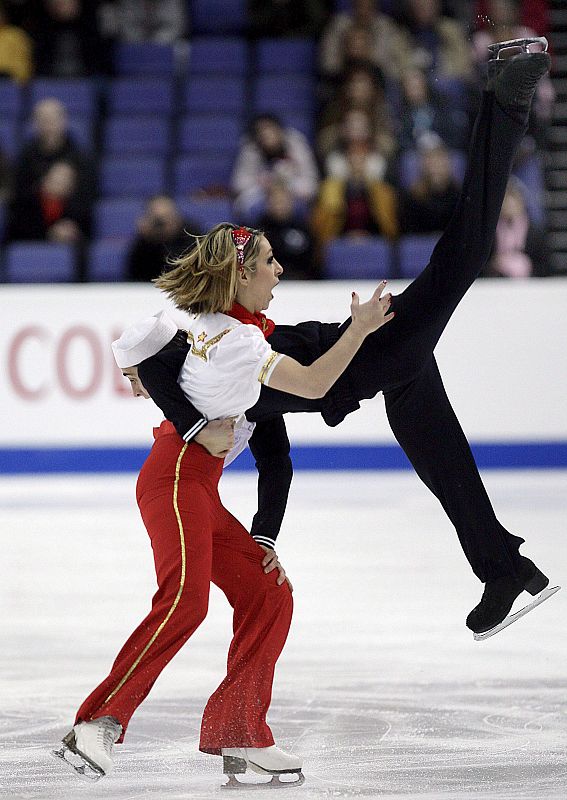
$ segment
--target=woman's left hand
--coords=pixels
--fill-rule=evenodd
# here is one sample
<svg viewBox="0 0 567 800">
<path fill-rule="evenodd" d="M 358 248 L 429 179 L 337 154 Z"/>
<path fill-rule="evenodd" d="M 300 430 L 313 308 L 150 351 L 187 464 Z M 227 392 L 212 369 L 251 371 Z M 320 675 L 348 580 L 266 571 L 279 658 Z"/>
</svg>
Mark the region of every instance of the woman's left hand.
<svg viewBox="0 0 567 800">
<path fill-rule="evenodd" d="M 263 545 L 260 545 L 266 554 L 262 562 L 262 567 L 264 568 L 264 572 L 267 574 L 276 569 L 278 569 L 279 573 L 276 584 L 281 585 L 285 582 L 287 583 L 291 591 L 293 591 L 293 587 L 288 577 L 287 579 L 285 570 L 278 560 L 278 556 L 274 550 Z"/>
</svg>

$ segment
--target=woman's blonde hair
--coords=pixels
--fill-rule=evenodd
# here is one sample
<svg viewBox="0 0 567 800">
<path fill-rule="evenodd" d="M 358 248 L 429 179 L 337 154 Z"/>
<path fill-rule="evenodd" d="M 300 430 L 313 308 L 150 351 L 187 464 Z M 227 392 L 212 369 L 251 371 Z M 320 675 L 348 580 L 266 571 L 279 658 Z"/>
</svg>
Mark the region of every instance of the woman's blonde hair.
<svg viewBox="0 0 567 800">
<path fill-rule="evenodd" d="M 244 263 L 238 266 L 236 245 L 232 237 L 232 231 L 237 230 L 238 226 L 228 223 L 220 223 L 203 236 L 195 236 L 195 243 L 190 249 L 175 259 L 168 260 L 171 269 L 152 281 L 156 286 L 167 294 L 178 308 L 193 313 L 227 312 L 234 303 L 237 290 L 237 270 L 242 267 L 250 272 L 255 272 L 262 232 L 251 228 L 244 228 L 253 235 L 244 248 Z"/>
</svg>

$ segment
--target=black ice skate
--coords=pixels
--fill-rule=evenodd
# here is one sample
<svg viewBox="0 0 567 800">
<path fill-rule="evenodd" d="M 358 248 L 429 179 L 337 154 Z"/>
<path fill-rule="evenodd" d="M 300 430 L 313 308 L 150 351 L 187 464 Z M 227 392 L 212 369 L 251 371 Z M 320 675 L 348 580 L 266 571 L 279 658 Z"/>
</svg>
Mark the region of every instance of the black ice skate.
<svg viewBox="0 0 567 800">
<path fill-rule="evenodd" d="M 548 44 L 546 37 L 534 37 L 500 42 L 488 47 L 492 57 L 487 63 L 488 77 L 487 88 L 494 91 L 498 103 L 505 110 L 521 112 L 529 111 L 538 81 L 550 69 L 551 59 L 547 52 Z"/>
<path fill-rule="evenodd" d="M 223 771 L 228 777 L 228 782 L 222 785 L 222 789 L 256 789 L 297 787 L 304 783 L 305 778 L 301 770 L 302 764 L 301 759 L 296 756 L 287 753 L 274 746 L 263 748 L 222 748 Z M 248 767 L 256 773 L 272 776 L 270 781 L 261 783 L 254 783 L 241 781 L 235 776 L 245 774 Z M 282 776 L 292 776 L 293 780 L 282 780 Z"/>
<path fill-rule="evenodd" d="M 466 624 L 473 632 L 475 640 L 479 641 L 490 637 L 517 621 L 557 592 L 560 586 L 548 587 L 549 580 L 529 559 L 521 557 L 521 573 L 519 578 L 508 576 L 501 577 L 487 582 L 480 603 L 471 611 L 466 620 Z M 524 590 L 536 598 L 515 613 L 508 615 L 515 600 Z"/>
<path fill-rule="evenodd" d="M 105 716 L 92 721 L 79 723 L 63 738 L 62 745 L 59 749 L 51 751 L 52 756 L 66 763 L 79 775 L 87 780 L 96 781 L 108 774 L 113 766 L 112 753 L 114 744 L 118 739 L 122 731 L 120 723 L 112 717 Z"/>
</svg>

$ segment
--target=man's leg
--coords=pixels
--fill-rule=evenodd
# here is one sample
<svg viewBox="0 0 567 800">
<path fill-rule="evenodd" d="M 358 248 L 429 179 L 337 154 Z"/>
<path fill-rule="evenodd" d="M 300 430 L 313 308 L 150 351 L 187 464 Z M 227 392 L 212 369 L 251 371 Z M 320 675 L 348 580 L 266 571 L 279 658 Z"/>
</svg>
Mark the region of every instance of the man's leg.
<svg viewBox="0 0 567 800">
<path fill-rule="evenodd" d="M 509 533 L 498 521 L 481 479 L 467 440 L 446 394 L 434 357 L 417 378 L 400 388 L 384 393 L 387 416 L 394 435 L 408 457 L 418 475 L 439 500 L 456 530 L 461 545 L 475 575 L 483 582 L 505 575 L 515 575 L 520 565 L 519 547 L 524 540 Z"/>
</svg>

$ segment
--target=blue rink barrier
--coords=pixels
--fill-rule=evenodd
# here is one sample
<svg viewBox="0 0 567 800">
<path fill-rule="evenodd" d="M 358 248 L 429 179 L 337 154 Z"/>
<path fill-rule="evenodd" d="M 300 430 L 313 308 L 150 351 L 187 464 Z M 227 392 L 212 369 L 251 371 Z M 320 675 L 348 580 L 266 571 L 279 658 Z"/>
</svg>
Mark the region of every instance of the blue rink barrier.
<svg viewBox="0 0 567 800">
<path fill-rule="evenodd" d="M 17 474 L 134 472 L 139 470 L 150 448 L 127 447 L 81 448 L 26 448 L 0 449 L 0 474 Z M 305 445 L 291 448 L 294 470 L 402 470 L 412 468 L 402 450 L 397 445 L 365 445 L 309 446 Z M 567 468 L 567 440 L 558 442 L 486 443 L 471 445 L 479 469 L 552 469 Z M 247 449 L 228 469 L 234 471 L 249 471 L 254 469 L 254 460 Z"/>
</svg>

